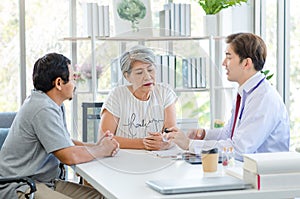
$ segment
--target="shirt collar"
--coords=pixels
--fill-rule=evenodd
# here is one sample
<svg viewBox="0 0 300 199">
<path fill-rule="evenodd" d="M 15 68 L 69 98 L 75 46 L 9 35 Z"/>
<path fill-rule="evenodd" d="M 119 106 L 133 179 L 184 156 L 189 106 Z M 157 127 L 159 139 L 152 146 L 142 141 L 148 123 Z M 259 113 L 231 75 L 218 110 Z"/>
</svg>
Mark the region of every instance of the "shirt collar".
<svg viewBox="0 0 300 199">
<path fill-rule="evenodd" d="M 45 96 L 45 100 L 46 98 L 47 100 L 48 101 L 57 108 L 60 109 L 61 109 L 61 106 L 60 106 L 53 101 L 46 93 L 40 90 L 34 89 L 31 90 L 31 95 L 34 96 L 34 95 L 37 96 Z"/>
<path fill-rule="evenodd" d="M 256 85 L 264 78 L 266 77 L 259 71 L 251 77 L 243 84 L 238 88 L 238 92 L 242 97 L 243 91 L 247 93 Z"/>
</svg>

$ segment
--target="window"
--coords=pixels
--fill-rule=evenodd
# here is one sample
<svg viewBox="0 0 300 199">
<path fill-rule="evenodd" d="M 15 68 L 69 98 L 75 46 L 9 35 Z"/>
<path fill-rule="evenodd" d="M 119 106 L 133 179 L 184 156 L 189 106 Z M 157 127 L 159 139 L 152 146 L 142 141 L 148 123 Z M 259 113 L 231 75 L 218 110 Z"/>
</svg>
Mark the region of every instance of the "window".
<svg viewBox="0 0 300 199">
<path fill-rule="evenodd" d="M 300 51 L 300 29 L 299 25 L 300 21 L 300 16 L 299 12 L 300 6 L 300 2 L 296 0 L 290 0 L 290 9 L 289 15 L 290 13 L 290 30 L 289 34 L 290 40 L 290 66 L 286 66 L 290 68 L 290 110 L 291 132 L 291 141 L 292 147 L 300 145 L 300 137 L 299 133 L 300 123 L 300 112 L 298 111 L 300 108 L 300 70 L 300 59 L 299 55 Z"/>
<path fill-rule="evenodd" d="M 268 48 L 268 54 L 267 58 L 266 69 L 270 69 L 274 76 L 271 80 L 271 83 L 278 88 L 284 99 L 289 112 L 290 118 L 291 146 L 291 150 L 300 144 L 300 137 L 298 133 L 298 130 L 300 126 L 300 115 L 299 111 L 300 105 L 299 96 L 300 80 L 299 82 L 300 72 L 300 65 L 299 67 L 300 60 L 299 56 L 300 48 L 300 38 L 299 40 L 300 32 L 298 25 L 300 21 L 300 16 L 298 11 L 300 7 L 300 3 L 296 0 L 284 1 L 274 1 L 262 0 L 262 13 L 266 13 L 260 17 L 262 22 L 261 29 L 261 33 L 265 40 Z M 283 9 L 287 9 L 287 12 L 282 12 Z M 289 79 L 285 80 L 287 76 Z"/>
<path fill-rule="evenodd" d="M 0 101 L 0 111 L 17 111 L 19 107 L 20 103 L 20 80 L 19 67 L 20 63 L 19 40 L 19 21 L 18 0 L 13 0 L 11 1 L 0 1 L 0 64 L 1 62 L 0 71 L 0 86 L 1 90 Z"/>
</svg>

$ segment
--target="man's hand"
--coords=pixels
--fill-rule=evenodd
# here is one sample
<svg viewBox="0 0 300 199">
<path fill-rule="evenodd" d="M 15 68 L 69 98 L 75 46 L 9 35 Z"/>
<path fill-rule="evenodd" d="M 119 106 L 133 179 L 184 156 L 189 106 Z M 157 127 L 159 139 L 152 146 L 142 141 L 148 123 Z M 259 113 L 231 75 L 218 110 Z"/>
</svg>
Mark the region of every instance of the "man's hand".
<svg viewBox="0 0 300 199">
<path fill-rule="evenodd" d="M 103 155 L 106 156 L 115 156 L 119 150 L 119 143 L 113 138 L 113 134 L 108 131 L 106 131 L 104 135 L 100 138 L 96 145 L 100 147 L 103 152 Z"/>
</svg>

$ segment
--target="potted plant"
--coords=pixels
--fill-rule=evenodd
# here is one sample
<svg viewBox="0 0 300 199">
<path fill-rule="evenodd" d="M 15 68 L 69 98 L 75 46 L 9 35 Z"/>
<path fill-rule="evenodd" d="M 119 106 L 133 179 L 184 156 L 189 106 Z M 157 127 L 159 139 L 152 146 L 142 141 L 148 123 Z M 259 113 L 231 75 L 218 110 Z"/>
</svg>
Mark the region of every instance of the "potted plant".
<svg viewBox="0 0 300 199">
<path fill-rule="evenodd" d="M 266 79 L 269 80 L 273 77 L 274 74 L 272 73 L 273 74 L 269 74 L 270 70 L 267 70 L 263 71 L 262 69 L 261 73 L 265 75 Z"/>
<path fill-rule="evenodd" d="M 199 4 L 202 8 L 205 11 L 206 15 L 214 15 L 220 12 L 221 10 L 232 6 L 241 5 L 241 3 L 245 3 L 248 1 L 246 0 L 197 0 Z"/>
<path fill-rule="evenodd" d="M 74 79 L 79 83 L 85 83 L 87 80 L 87 85 L 89 90 L 91 90 L 92 86 L 92 68 L 91 64 L 90 64 L 85 63 L 80 66 L 77 64 L 75 64 Z M 103 71 L 103 67 L 100 65 L 96 65 L 96 81 L 98 81 L 98 80 L 101 75 Z"/>
<path fill-rule="evenodd" d="M 223 9 L 225 9 L 232 6 L 241 5 L 241 3 L 245 3 L 248 1 L 246 0 L 197 0 L 197 1 L 204 11 L 206 15 L 205 17 L 204 15 L 204 33 L 206 36 L 211 35 L 215 36 L 219 34 L 218 27 L 217 17 L 216 14 L 217 14 Z"/>
<path fill-rule="evenodd" d="M 91 64 L 86 64 L 86 63 L 80 66 L 76 65 L 76 68 L 80 70 L 77 71 L 81 71 L 80 72 L 83 76 L 84 77 L 86 78 L 84 79 L 92 79 L 92 68 Z M 96 65 L 96 75 L 97 79 L 99 78 L 102 73 L 103 68 L 102 67 L 101 65 Z"/>
</svg>

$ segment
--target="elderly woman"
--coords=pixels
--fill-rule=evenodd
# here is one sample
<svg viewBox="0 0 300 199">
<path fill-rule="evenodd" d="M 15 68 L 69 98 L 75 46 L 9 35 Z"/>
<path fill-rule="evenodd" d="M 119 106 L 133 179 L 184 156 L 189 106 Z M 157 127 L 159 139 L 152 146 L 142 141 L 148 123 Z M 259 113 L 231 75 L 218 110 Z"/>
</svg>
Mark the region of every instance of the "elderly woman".
<svg viewBox="0 0 300 199">
<path fill-rule="evenodd" d="M 109 130 L 116 135 L 114 137 L 120 144 L 120 148 L 135 149 L 158 150 L 163 150 L 169 148 L 171 143 L 165 140 L 162 132 L 164 128 L 175 126 L 176 120 L 176 115 L 175 104 L 177 97 L 174 91 L 167 85 L 156 83 L 156 68 L 155 55 L 153 51 L 147 47 L 138 45 L 123 54 L 120 59 L 121 69 L 123 75 L 130 84 L 114 88 L 109 95 L 106 100 L 101 111 L 100 134 Z"/>
</svg>

